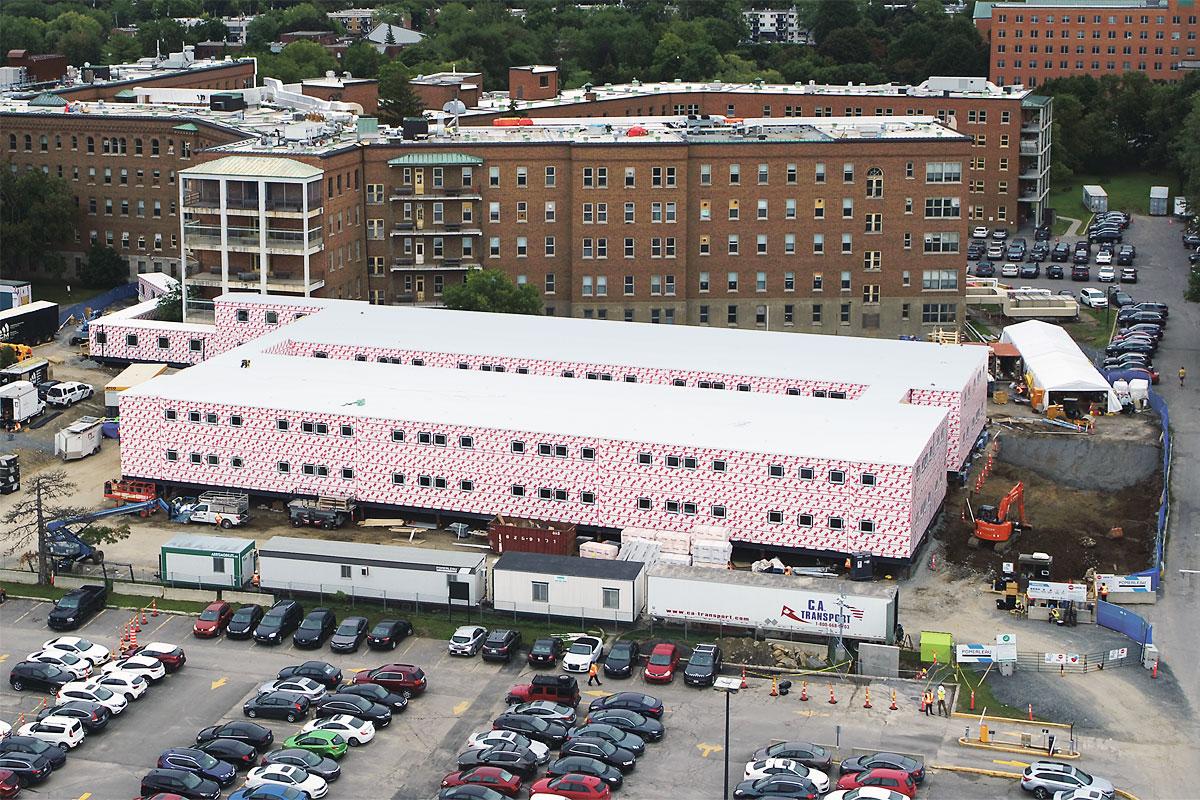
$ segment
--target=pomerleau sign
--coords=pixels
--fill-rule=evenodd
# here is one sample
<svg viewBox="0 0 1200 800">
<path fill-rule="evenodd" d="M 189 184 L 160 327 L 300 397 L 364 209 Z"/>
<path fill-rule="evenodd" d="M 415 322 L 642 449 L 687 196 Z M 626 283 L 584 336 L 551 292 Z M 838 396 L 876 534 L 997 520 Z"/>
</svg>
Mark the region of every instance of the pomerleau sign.
<svg viewBox="0 0 1200 800">
<path fill-rule="evenodd" d="M 1027 592 L 1030 598 L 1048 600 L 1082 602 L 1086 600 L 1086 585 L 1082 583 L 1066 583 L 1030 580 L 1028 584 Z"/>
</svg>

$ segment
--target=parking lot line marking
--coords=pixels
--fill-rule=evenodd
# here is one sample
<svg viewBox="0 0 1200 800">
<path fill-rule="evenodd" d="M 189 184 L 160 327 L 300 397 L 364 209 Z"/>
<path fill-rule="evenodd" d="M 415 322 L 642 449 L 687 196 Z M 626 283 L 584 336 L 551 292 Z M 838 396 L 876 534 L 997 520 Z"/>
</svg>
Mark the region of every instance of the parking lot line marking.
<svg viewBox="0 0 1200 800">
<path fill-rule="evenodd" d="M 228 677 L 222 677 L 216 680 L 210 682 L 210 690 L 214 690 L 223 686 L 228 682 Z"/>
<path fill-rule="evenodd" d="M 109 612 L 108 608 L 102 610 L 86 624 L 82 626 L 81 630 L 91 627 Z"/>
<path fill-rule="evenodd" d="M 6 662 L 5 661 L 9 658 L 8 654 L 0 654 L 0 663 Z"/>
<path fill-rule="evenodd" d="M 583 692 L 583 694 L 593 697 L 605 697 L 610 696 L 611 693 L 605 691 L 599 690 L 588 690 Z"/>
<path fill-rule="evenodd" d="M 1024 768 L 1029 766 L 1029 763 L 1015 760 L 1001 760 L 993 759 L 993 763 L 1008 766 Z"/>
<path fill-rule="evenodd" d="M 368 670 L 370 668 L 350 668 L 345 671 L 357 674 Z"/>
<path fill-rule="evenodd" d="M 78 799 L 79 800 L 88 800 L 92 796 L 92 792 L 85 792 L 85 793 L 81 795 Z"/>
<path fill-rule="evenodd" d="M 820 717 L 827 717 L 831 716 L 829 712 L 816 711 L 805 709 L 793 711 L 793 713 L 807 718 Z"/>
<path fill-rule="evenodd" d="M 44 603 L 38 602 L 14 620 L 13 623 L 14 624 L 18 623 L 35 610 L 40 607 Z"/>
<path fill-rule="evenodd" d="M 472 702 L 468 701 L 463 701 L 458 704 L 452 709 L 452 713 L 456 716 L 460 715 L 470 708 Z"/>
<path fill-rule="evenodd" d="M 697 743 L 696 747 L 700 750 L 702 757 L 707 758 L 713 753 L 723 751 L 722 745 L 716 744 L 711 744 L 700 742 L 702 743 Z"/>
<path fill-rule="evenodd" d="M 155 627 L 151 634 L 155 634 L 165 626 L 171 621 L 171 617 L 168 616 L 161 621 L 159 625 Z"/>
</svg>

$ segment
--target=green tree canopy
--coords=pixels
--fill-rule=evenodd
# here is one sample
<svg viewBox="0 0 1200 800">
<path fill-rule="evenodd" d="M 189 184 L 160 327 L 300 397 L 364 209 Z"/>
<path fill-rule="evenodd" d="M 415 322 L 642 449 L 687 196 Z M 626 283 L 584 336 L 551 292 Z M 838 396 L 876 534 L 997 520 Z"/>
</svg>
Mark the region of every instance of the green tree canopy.
<svg viewBox="0 0 1200 800">
<path fill-rule="evenodd" d="M 385 64 L 380 71 L 378 89 L 379 93 L 378 118 L 384 125 L 399 126 L 405 117 L 419 116 L 423 109 L 421 102 L 409 84 L 409 76 L 401 63 L 393 61 Z"/>
<path fill-rule="evenodd" d="M 104 32 L 100 23 L 94 17 L 74 11 L 67 11 L 58 15 L 48 26 L 45 45 L 66 56 L 72 65 L 81 65 L 88 63 L 98 64 L 101 60 Z"/>
<path fill-rule="evenodd" d="M 0 240 L 3 244 L 3 263 L 17 265 L 22 268 L 52 264 L 53 248 L 73 239 L 75 228 L 75 217 L 67 210 L 75 208 L 70 186 L 62 179 L 48 175 L 40 170 L 24 170 L 17 173 L 4 169 L 0 174 Z"/>
<path fill-rule="evenodd" d="M 535 287 L 528 284 L 516 285 L 502 270 L 490 269 L 470 273 L 465 283 L 446 286 L 443 296 L 446 307 L 457 310 L 478 311 L 523 314 L 542 314 L 542 303 Z"/>
<path fill-rule="evenodd" d="M 129 270 L 125 261 L 116 250 L 108 246 L 97 244 L 89 249 L 88 258 L 79 270 L 80 281 L 86 288 L 109 289 L 127 283 Z"/>
</svg>

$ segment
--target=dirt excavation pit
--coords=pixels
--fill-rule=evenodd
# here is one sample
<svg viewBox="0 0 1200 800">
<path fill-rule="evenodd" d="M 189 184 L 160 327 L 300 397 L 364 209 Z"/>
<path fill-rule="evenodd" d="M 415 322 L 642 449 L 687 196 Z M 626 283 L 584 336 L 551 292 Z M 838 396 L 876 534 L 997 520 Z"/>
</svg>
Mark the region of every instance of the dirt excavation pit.
<svg viewBox="0 0 1200 800">
<path fill-rule="evenodd" d="M 997 574 L 1002 561 L 1015 561 L 1018 553 L 1044 552 L 1053 557 L 1052 575 L 1055 580 L 1082 579 L 1089 568 L 1119 574 L 1135 572 L 1151 566 L 1161 487 L 1161 473 L 1155 473 L 1127 487 L 1101 491 L 1075 489 L 1026 469 L 997 460 L 981 492 L 970 496 L 971 506 L 994 505 L 1019 481 L 1024 482 L 1026 514 L 1029 525 L 1002 554 L 986 542 L 973 549 L 969 543 L 975 529 L 969 518 L 964 522 L 960 517 L 969 489 L 974 489 L 975 473 L 967 489 L 956 489 L 947 496 L 944 520 L 934 535 L 944 549 L 946 561 L 990 575 Z M 1110 533 L 1113 528 L 1122 529 L 1119 538 Z M 1016 519 L 1016 508 L 1010 512 L 1010 519 Z M 1086 470 L 1085 463 L 1075 467 Z"/>
</svg>

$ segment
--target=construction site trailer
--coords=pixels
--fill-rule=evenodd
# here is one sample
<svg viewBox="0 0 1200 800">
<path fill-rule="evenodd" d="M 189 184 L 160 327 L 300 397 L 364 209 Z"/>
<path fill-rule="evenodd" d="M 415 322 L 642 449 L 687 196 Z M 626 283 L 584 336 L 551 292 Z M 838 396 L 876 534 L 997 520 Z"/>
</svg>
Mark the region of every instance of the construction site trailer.
<svg viewBox="0 0 1200 800">
<path fill-rule="evenodd" d="M 65 461 L 80 459 L 97 452 L 101 449 L 103 419 L 91 416 L 85 416 L 55 433 L 55 455 Z"/>
<path fill-rule="evenodd" d="M 1084 206 L 1090 211 L 1094 213 L 1106 212 L 1108 209 L 1108 197 L 1106 191 L 1100 185 L 1084 185 L 1082 188 L 1082 195 L 1081 199 Z"/>
<path fill-rule="evenodd" d="M 1169 212 L 1169 187 L 1165 186 L 1151 186 L 1149 196 L 1149 205 L 1148 210 L 1150 216 L 1166 216 Z"/>
<path fill-rule="evenodd" d="M 164 583 L 193 585 L 201 587 L 240 588 L 250 582 L 255 570 L 255 542 L 249 539 L 195 534 L 179 534 L 160 547 L 160 574 Z"/>
<path fill-rule="evenodd" d="M 650 616 L 671 621 L 686 621 L 773 631 L 894 644 L 898 610 L 898 588 L 890 584 L 867 584 L 837 579 L 664 565 L 658 564 L 650 570 L 647 585 Z"/>
<path fill-rule="evenodd" d="M 510 551 L 500 557 L 493 567 L 493 602 L 496 610 L 606 621 L 633 622 L 641 616 L 646 604 L 646 575 L 643 563 Z"/>
<path fill-rule="evenodd" d="M 276 536 L 267 541 L 259 550 L 260 585 L 263 589 L 317 594 L 343 592 L 350 596 L 476 607 L 486 595 L 486 557 L 484 553 L 469 549 L 462 552 Z"/>
<path fill-rule="evenodd" d="M 46 301 L 34 301 L 0 311 L 0 341 L 34 346 L 52 340 L 57 333 L 59 322 L 59 307 L 57 303 Z"/>
<path fill-rule="evenodd" d="M 161 363 L 131 364 L 105 386 L 105 405 L 110 414 L 117 414 L 120 394 L 126 390 L 139 385 L 167 371 L 169 365 Z"/>
</svg>

